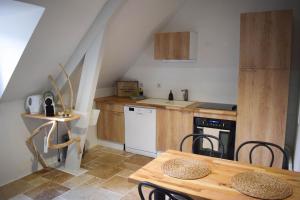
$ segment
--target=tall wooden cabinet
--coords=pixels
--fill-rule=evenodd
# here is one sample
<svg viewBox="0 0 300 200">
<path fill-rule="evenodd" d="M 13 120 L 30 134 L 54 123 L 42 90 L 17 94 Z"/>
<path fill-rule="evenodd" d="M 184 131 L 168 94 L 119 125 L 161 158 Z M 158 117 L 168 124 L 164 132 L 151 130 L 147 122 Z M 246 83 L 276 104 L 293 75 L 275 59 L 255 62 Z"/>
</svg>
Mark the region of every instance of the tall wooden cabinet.
<svg viewBox="0 0 300 200">
<path fill-rule="evenodd" d="M 236 148 L 245 141 L 254 140 L 266 141 L 274 143 L 284 147 L 285 141 L 286 124 L 288 100 L 289 81 L 289 77 L 291 57 L 292 29 L 292 11 L 273 11 L 271 12 L 249 13 L 241 14 L 240 47 L 240 59 L 239 78 L 238 101 L 237 129 L 236 140 Z M 254 162 L 257 164 L 268 165 L 270 156 L 267 150 L 261 150 L 264 148 L 258 148 L 255 153 Z M 239 160 L 248 162 L 249 146 L 240 151 Z M 282 157 L 280 153 L 275 150 L 275 156 L 276 158 L 274 166 L 281 167 L 282 161 Z"/>
<path fill-rule="evenodd" d="M 240 68 L 260 68 L 283 69 L 289 69 L 291 60 L 291 50 L 292 36 L 291 38 L 292 30 L 292 10 L 287 10 L 283 11 L 276 11 L 253 13 L 246 13 L 241 15 L 240 36 Z"/>
</svg>

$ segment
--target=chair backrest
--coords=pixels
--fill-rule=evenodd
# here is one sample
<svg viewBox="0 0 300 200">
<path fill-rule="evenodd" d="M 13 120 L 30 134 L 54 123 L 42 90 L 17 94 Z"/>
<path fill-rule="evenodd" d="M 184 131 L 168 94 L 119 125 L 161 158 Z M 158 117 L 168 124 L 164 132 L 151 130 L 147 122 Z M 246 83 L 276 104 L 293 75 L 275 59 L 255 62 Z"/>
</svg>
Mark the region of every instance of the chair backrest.
<svg viewBox="0 0 300 200">
<path fill-rule="evenodd" d="M 271 158 L 270 165 L 268 166 L 272 167 L 274 162 L 274 153 L 271 147 L 274 147 L 282 152 L 284 160 L 283 161 L 283 167 L 284 169 L 288 169 L 288 155 L 286 151 L 282 148 L 279 145 L 268 142 L 260 141 L 246 141 L 239 146 L 236 151 L 236 161 L 238 161 L 239 156 L 239 152 L 243 146 L 250 144 L 254 144 L 254 146 L 250 149 L 249 156 L 249 161 L 252 165 L 252 155 L 254 150 L 258 147 L 264 147 L 269 150 L 269 151 L 271 154 Z"/>
<path fill-rule="evenodd" d="M 187 195 L 172 191 L 166 189 L 158 186 L 149 182 L 141 182 L 138 186 L 138 190 L 141 200 L 146 200 L 144 196 L 143 191 L 143 187 L 146 187 L 151 189 L 150 194 L 149 192 L 148 198 L 147 200 L 155 200 L 159 199 L 160 200 L 165 199 L 165 197 L 168 197 L 169 200 L 193 200 L 191 197 L 187 196 Z"/>
<path fill-rule="evenodd" d="M 212 140 L 213 139 L 218 141 L 219 146 L 221 146 L 221 149 L 219 150 L 220 154 L 218 157 L 223 158 L 224 152 L 225 150 L 224 145 L 221 140 L 217 137 L 212 135 L 204 134 L 190 134 L 186 136 L 182 139 L 182 140 L 180 144 L 180 151 L 182 151 L 185 140 L 191 137 L 193 137 L 192 149 L 194 149 L 194 145 L 198 145 L 197 141 L 198 142 L 202 139 L 204 140 L 205 138 L 209 142 L 211 147 L 210 152 L 210 156 L 212 156 L 212 154 L 214 151 L 214 146 Z"/>
</svg>

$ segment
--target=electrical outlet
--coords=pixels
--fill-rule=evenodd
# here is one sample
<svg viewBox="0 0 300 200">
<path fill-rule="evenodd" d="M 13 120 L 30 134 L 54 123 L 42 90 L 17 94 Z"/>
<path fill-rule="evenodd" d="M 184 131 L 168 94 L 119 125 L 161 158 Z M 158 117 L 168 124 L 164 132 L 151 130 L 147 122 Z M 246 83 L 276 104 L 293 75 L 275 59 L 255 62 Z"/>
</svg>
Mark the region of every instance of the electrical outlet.
<svg viewBox="0 0 300 200">
<path fill-rule="evenodd" d="M 159 83 L 157 83 L 157 88 L 161 88 L 161 84 Z"/>
</svg>

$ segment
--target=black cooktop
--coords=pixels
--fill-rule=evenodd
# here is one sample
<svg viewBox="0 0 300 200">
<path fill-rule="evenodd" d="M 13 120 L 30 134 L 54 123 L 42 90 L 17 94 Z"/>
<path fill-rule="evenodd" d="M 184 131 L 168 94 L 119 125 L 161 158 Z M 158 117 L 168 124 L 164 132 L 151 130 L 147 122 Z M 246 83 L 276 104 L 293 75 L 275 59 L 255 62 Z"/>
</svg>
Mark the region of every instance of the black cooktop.
<svg viewBox="0 0 300 200">
<path fill-rule="evenodd" d="M 237 106 L 233 104 L 228 104 L 212 103 L 206 102 L 202 102 L 196 107 L 200 108 L 209 109 L 224 110 L 231 111 L 235 111 L 237 110 Z"/>
</svg>

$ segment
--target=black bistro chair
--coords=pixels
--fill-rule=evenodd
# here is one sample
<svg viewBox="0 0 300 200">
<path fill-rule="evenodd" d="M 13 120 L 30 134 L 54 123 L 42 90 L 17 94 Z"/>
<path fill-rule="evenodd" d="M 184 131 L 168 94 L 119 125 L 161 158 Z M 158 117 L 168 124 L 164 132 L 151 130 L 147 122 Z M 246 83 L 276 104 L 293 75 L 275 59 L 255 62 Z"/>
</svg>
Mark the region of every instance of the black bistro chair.
<svg viewBox="0 0 300 200">
<path fill-rule="evenodd" d="M 282 148 L 279 145 L 268 142 L 260 141 L 246 141 L 239 146 L 236 151 L 236 161 L 238 161 L 239 157 L 239 152 L 243 146 L 250 144 L 254 144 L 254 146 L 250 149 L 249 156 L 249 161 L 251 165 L 252 163 L 252 155 L 254 151 L 257 147 L 264 147 L 269 150 L 269 151 L 271 154 L 271 160 L 269 166 L 270 167 L 272 167 L 274 162 L 274 153 L 271 147 L 274 147 L 282 152 L 283 156 L 283 161 L 282 168 L 284 169 L 288 169 L 288 165 L 289 159 L 288 153 Z"/>
<path fill-rule="evenodd" d="M 204 134 L 190 134 L 186 136 L 182 139 L 182 140 L 180 144 L 180 151 L 183 151 L 183 145 L 186 139 L 192 137 L 193 139 L 192 147 L 193 153 L 197 154 L 201 154 L 202 153 L 195 152 L 194 149 L 199 148 L 199 147 L 199 143 L 202 138 L 202 140 L 207 139 L 210 144 L 211 148 L 209 149 L 204 149 L 209 152 L 209 156 L 217 157 L 222 158 L 223 158 L 224 154 L 224 145 L 221 140 L 217 137 L 212 135 Z M 216 154 L 214 150 L 214 146 L 212 140 L 217 140 L 220 148 L 219 149 L 218 154 Z M 197 145 L 198 145 L 198 146 L 194 146 Z"/>
<path fill-rule="evenodd" d="M 141 200 L 146 200 L 144 195 L 143 192 L 143 187 L 151 188 L 151 190 L 148 196 L 147 200 L 165 200 L 167 196 L 167 199 L 170 200 L 193 200 L 192 198 L 184 194 L 173 191 L 168 190 L 164 188 L 158 186 L 149 182 L 141 182 L 138 186 L 138 190 Z"/>
</svg>

